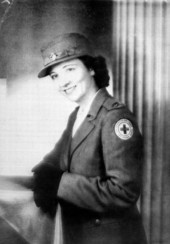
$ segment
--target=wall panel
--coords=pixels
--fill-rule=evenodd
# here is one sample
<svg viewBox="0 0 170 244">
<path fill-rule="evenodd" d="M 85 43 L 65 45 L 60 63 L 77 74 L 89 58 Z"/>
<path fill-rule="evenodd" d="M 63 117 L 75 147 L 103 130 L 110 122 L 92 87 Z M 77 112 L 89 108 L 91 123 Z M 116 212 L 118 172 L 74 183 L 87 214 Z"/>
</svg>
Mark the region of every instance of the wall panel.
<svg viewBox="0 0 170 244">
<path fill-rule="evenodd" d="M 135 114 L 144 137 L 145 153 L 143 176 L 143 184 L 142 195 L 140 201 L 140 207 L 149 243 L 153 244 L 160 243 L 166 244 L 170 243 L 170 233 L 169 229 L 170 223 L 170 214 L 168 210 L 170 203 L 170 194 L 168 191 L 170 184 L 170 165 L 169 161 L 170 157 L 169 149 L 170 143 L 170 125 L 169 121 L 170 117 L 170 51 L 170 2 L 158 0 L 156 1 L 130 1 L 122 0 L 120 1 L 114 1 L 113 10 L 113 65 L 114 93 L 121 101 L 125 102 L 128 106 Z"/>
</svg>

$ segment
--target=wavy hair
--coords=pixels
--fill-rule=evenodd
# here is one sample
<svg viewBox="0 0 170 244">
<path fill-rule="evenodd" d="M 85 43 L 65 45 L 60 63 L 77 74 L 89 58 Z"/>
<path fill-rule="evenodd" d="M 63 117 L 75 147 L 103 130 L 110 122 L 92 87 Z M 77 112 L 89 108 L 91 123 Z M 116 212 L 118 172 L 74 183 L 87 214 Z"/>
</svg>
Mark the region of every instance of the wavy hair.
<svg viewBox="0 0 170 244">
<path fill-rule="evenodd" d="M 98 87 L 99 88 L 107 87 L 109 84 L 109 79 L 110 79 L 107 67 L 105 58 L 101 56 L 93 57 L 86 55 L 87 56 L 82 56 L 77 58 L 80 59 L 87 68 L 87 69 L 91 69 L 95 71 L 94 77 L 96 84 Z"/>
</svg>

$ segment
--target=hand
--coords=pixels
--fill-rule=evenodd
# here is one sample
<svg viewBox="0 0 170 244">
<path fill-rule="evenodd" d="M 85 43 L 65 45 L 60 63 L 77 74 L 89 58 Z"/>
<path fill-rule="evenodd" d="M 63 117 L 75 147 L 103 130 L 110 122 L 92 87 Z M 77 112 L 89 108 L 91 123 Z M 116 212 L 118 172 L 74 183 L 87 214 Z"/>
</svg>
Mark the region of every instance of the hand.
<svg viewBox="0 0 170 244">
<path fill-rule="evenodd" d="M 51 196 L 50 194 L 43 191 L 34 191 L 34 199 L 36 206 L 40 208 L 43 212 L 47 214 L 51 217 L 53 218 L 54 217 L 56 213 L 57 201 L 56 196 L 55 198 L 52 194 Z"/>
<path fill-rule="evenodd" d="M 42 211 L 49 214 L 50 216 L 54 216 L 56 211 L 57 201 L 57 193 L 60 181 L 63 171 L 60 170 L 55 167 L 55 165 L 43 162 L 34 167 L 32 171 L 34 172 L 33 181 L 34 200 L 37 207 L 40 207 Z"/>
<path fill-rule="evenodd" d="M 51 190 L 56 192 L 57 189 L 58 191 L 58 186 L 63 172 L 60 168 L 53 164 L 44 162 L 41 162 L 32 169 L 32 172 L 34 172 L 34 179 L 33 188 L 34 192 L 36 190 L 42 189 L 46 190 L 51 191 Z"/>
<path fill-rule="evenodd" d="M 35 166 L 32 170 L 32 172 L 36 173 L 37 175 L 41 175 L 42 177 L 46 176 L 44 177 L 51 177 L 53 178 L 60 173 L 64 173 L 63 172 L 60 168 L 58 164 L 54 164 L 47 162 L 43 161 L 41 162 Z"/>
</svg>

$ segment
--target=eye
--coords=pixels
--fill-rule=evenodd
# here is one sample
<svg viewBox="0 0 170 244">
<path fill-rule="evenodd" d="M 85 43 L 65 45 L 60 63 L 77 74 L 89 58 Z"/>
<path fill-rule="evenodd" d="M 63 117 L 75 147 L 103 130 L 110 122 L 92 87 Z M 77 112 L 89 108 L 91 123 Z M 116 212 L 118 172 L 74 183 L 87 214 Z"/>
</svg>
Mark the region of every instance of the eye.
<svg viewBox="0 0 170 244">
<path fill-rule="evenodd" d="M 68 70 L 66 71 L 70 72 L 75 70 L 75 68 L 74 67 L 70 67 L 66 69 Z"/>
<path fill-rule="evenodd" d="M 52 79 L 52 80 L 56 80 L 58 78 L 58 74 L 52 74 L 50 75 Z"/>
</svg>

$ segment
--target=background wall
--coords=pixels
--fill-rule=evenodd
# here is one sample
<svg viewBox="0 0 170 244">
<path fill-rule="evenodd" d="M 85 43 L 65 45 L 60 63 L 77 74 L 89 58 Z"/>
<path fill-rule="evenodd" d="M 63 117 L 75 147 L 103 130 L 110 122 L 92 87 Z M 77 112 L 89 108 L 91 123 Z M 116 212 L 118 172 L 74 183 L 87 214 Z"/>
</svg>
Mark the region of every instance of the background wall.
<svg viewBox="0 0 170 244">
<path fill-rule="evenodd" d="M 42 66 L 42 61 L 40 55 L 40 49 L 42 45 L 50 40 L 55 36 L 67 32 L 75 32 L 77 31 L 86 34 L 90 39 L 92 38 L 95 43 L 95 47 L 103 50 L 105 54 L 109 54 L 111 45 L 111 25 L 112 3 L 109 1 L 88 1 L 75 0 L 71 1 L 65 0 L 58 1 L 52 0 L 49 1 L 45 0 L 13 0 L 13 4 L 6 16 L 2 26 L 1 27 L 1 61 L 5 66 L 1 65 L 1 77 L 8 75 L 8 83 L 12 83 L 11 79 L 15 76 L 20 76 L 24 73 L 32 73 L 36 76 L 38 71 Z M 1 9 L 5 5 L 1 3 Z"/>
<path fill-rule="evenodd" d="M 4 3 L 0 3 L 1 23 L 0 28 L 0 75 L 1 81 L 0 85 L 1 89 L 0 105 L 1 109 L 0 118 L 0 125 L 3 129 L 0 133 L 0 168 L 1 174 L 13 174 L 26 175 L 30 174 L 30 170 L 48 151 L 52 149 L 55 143 L 58 139 L 66 124 L 68 116 L 75 106 L 64 99 L 54 91 L 52 83 L 49 78 L 39 79 L 36 76 L 43 66 L 40 50 L 41 47 L 55 36 L 67 32 L 79 32 L 84 34 L 95 42 L 95 48 L 103 55 L 110 57 L 111 43 L 112 36 L 111 32 L 112 24 L 112 3 L 109 1 L 88 1 L 48 0 L 10 0 L 12 4 Z"/>
</svg>

